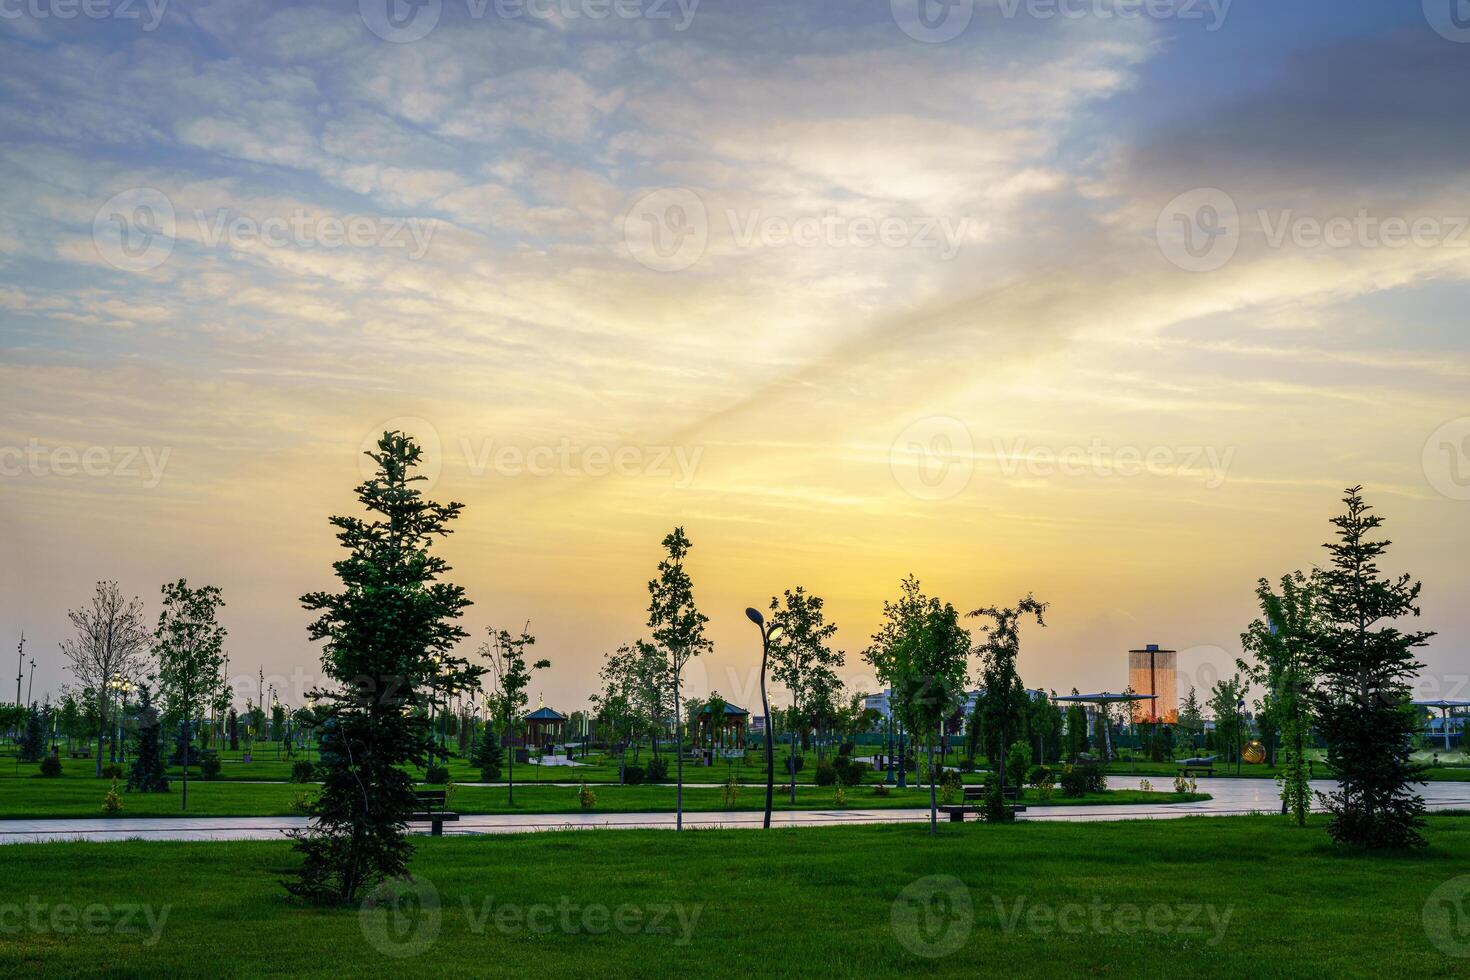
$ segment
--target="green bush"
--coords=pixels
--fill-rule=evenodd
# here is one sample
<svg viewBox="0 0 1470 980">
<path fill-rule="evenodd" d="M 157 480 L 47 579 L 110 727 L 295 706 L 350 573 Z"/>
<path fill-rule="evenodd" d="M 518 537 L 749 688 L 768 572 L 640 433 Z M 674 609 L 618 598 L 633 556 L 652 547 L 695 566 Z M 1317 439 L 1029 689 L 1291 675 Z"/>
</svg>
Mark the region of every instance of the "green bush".
<svg viewBox="0 0 1470 980">
<path fill-rule="evenodd" d="M 50 778 L 60 777 L 62 774 L 62 764 L 57 756 L 48 755 L 40 762 L 40 776 Z"/>
<path fill-rule="evenodd" d="M 655 757 L 650 760 L 643 775 L 644 781 L 651 783 L 660 783 L 668 780 L 668 768 L 667 761 L 661 757 Z"/>
<path fill-rule="evenodd" d="M 310 761 L 304 760 L 300 760 L 293 764 L 290 778 L 292 782 L 299 783 L 305 783 L 313 781 L 315 777 L 315 767 Z"/>
<path fill-rule="evenodd" d="M 102 766 L 102 777 L 105 779 L 116 779 L 123 778 L 124 774 L 122 765 L 114 763 L 109 763 Z"/>
<path fill-rule="evenodd" d="M 871 770 L 870 765 L 865 762 L 853 759 L 849 756 L 839 756 L 834 764 L 838 781 L 844 786 L 849 787 L 860 785 Z"/>
<path fill-rule="evenodd" d="M 427 769 L 425 775 L 425 782 L 430 784 L 441 785 L 450 782 L 450 773 L 448 767 L 441 765 L 430 765 Z"/>
<path fill-rule="evenodd" d="M 1052 782 L 1052 771 L 1049 766 L 1043 765 L 1032 766 L 1027 775 L 1027 781 L 1030 786 L 1037 788 L 1044 786 L 1050 786 Z"/>
<path fill-rule="evenodd" d="M 976 760 L 972 757 L 966 757 L 959 760 L 957 767 L 962 773 L 973 773 L 976 769 Z"/>
<path fill-rule="evenodd" d="M 646 774 L 643 767 L 635 765 L 629 765 L 624 768 L 623 780 L 625 785 L 635 786 L 644 783 Z"/>
<path fill-rule="evenodd" d="M 1088 793 L 1102 792 L 1106 786 L 1106 777 L 1101 764 L 1093 762 L 1080 762 L 1064 767 L 1060 780 L 1062 796 L 1080 798 Z"/>
<path fill-rule="evenodd" d="M 202 779 L 211 780 L 218 778 L 221 772 L 222 765 L 218 753 L 212 750 L 207 752 L 200 758 L 200 768 Z"/>
<path fill-rule="evenodd" d="M 831 762 L 819 761 L 816 766 L 814 778 L 816 785 L 825 787 L 835 785 L 838 777 L 837 770 Z"/>
<path fill-rule="evenodd" d="M 1019 789 L 1022 785 L 1032 764 L 1032 752 L 1028 741 L 1018 740 L 1011 745 L 1007 752 L 1005 761 L 1007 775 L 1010 783 Z"/>
</svg>

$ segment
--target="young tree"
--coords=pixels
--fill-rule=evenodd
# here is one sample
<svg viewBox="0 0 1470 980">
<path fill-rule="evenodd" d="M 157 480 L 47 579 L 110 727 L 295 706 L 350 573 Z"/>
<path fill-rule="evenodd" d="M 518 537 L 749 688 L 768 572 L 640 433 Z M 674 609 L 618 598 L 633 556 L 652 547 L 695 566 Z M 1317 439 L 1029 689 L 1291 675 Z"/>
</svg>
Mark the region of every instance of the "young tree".
<svg viewBox="0 0 1470 980">
<path fill-rule="evenodd" d="M 421 448 L 402 432 L 385 432 L 369 455 L 377 469 L 357 490 L 357 496 L 371 518 L 336 516 L 331 521 L 347 554 L 334 564 L 343 591 L 310 593 L 301 599 L 305 608 L 321 614 L 310 626 L 311 639 L 325 640 L 322 669 L 340 688 L 311 691 L 322 711 L 321 792 L 312 807 L 312 828 L 293 835 L 304 861 L 288 891 L 317 902 L 349 902 L 384 877 L 405 875 L 412 847 L 405 834 L 406 821 L 417 805 L 408 766 L 424 767 L 432 743 L 423 707 L 445 685 L 467 688 L 478 682 L 481 669 L 451 654 L 452 646 L 467 634 L 455 621 L 469 603 L 460 587 L 441 581 L 450 566 L 429 550 L 459 515 L 463 505 L 428 502 L 417 487 Z"/>
<path fill-rule="evenodd" d="M 127 790 L 148 793 L 168 791 L 170 784 L 165 769 L 160 741 L 161 722 L 157 708 L 153 705 L 150 690 L 146 684 L 139 684 L 140 698 L 137 710 L 138 730 L 137 747 L 127 782 Z"/>
<path fill-rule="evenodd" d="M 711 649 L 713 644 L 703 635 L 707 619 L 695 606 L 691 579 L 683 565 L 692 545 L 681 527 L 676 527 L 662 542 L 667 556 L 658 564 L 658 577 L 648 583 L 650 599 L 648 624 L 654 640 L 662 654 L 672 679 L 676 751 L 676 830 L 682 830 L 682 727 L 679 707 L 682 703 L 679 692 L 682 670 L 689 659 Z"/>
<path fill-rule="evenodd" d="M 1362 499 L 1360 486 L 1345 491 L 1346 513 L 1332 520 L 1338 539 L 1325 545 L 1331 556 L 1330 566 L 1321 573 L 1322 632 L 1311 663 L 1320 680 L 1310 697 L 1327 750 L 1327 761 L 1340 783 L 1338 790 L 1321 797 L 1332 816 L 1328 831 L 1336 841 L 1374 848 L 1423 846 L 1424 799 L 1409 789 L 1412 783 L 1421 782 L 1424 769 L 1410 759 L 1417 730 L 1410 683 L 1422 666 L 1412 651 L 1426 644 L 1432 632 L 1401 632 L 1393 621 L 1418 616 L 1421 585 L 1406 574 L 1391 579 L 1383 576 L 1377 564 L 1391 542 L 1372 538 L 1383 522 Z"/>
<path fill-rule="evenodd" d="M 220 589 L 213 586 L 189 587 L 184 579 L 162 586 L 162 607 L 154 637 L 154 651 L 158 661 L 158 684 L 172 715 L 179 718 L 183 734 L 182 781 L 181 808 L 186 810 L 191 747 L 194 723 L 216 696 L 223 663 L 223 644 L 227 632 L 217 619 L 218 610 L 224 606 Z"/>
<path fill-rule="evenodd" d="M 1192 685 L 1179 710 L 1177 727 L 1179 731 L 1192 740 L 1199 737 L 1204 732 L 1204 720 L 1202 710 L 1195 689 Z"/>
<path fill-rule="evenodd" d="M 40 762 L 45 752 L 45 738 L 42 714 L 33 703 L 27 711 L 25 725 L 17 746 L 19 762 Z"/>
<path fill-rule="evenodd" d="M 149 634 L 144 623 L 142 606 L 137 598 L 128 600 L 123 597 L 115 581 L 98 581 L 90 606 L 68 612 L 68 617 L 77 633 L 75 637 L 61 642 L 61 649 L 72 671 L 82 686 L 101 693 L 98 702 L 98 749 L 95 762 L 96 778 L 102 775 L 101 742 L 106 739 L 109 725 L 110 698 L 106 696 L 108 683 L 116 678 L 133 679 L 141 672 L 149 640 Z"/>
<path fill-rule="evenodd" d="M 1071 702 L 1066 713 L 1066 756 L 1074 762 L 1088 750 L 1088 729 L 1087 712 L 1083 705 Z M 1075 696 L 1079 693 L 1074 688 L 1071 693 Z"/>
<path fill-rule="evenodd" d="M 995 623 L 982 627 L 987 639 L 978 650 L 982 661 L 981 683 L 985 693 L 986 715 L 983 726 L 991 742 L 986 753 L 997 768 L 996 793 L 1005 783 L 1005 758 L 1011 744 L 1024 731 L 1028 710 L 1029 695 L 1021 681 L 1017 668 L 1019 649 L 1019 622 L 1024 617 L 1034 617 L 1038 625 L 1045 626 L 1043 617 L 1048 605 L 1028 594 L 1013 607 L 986 607 L 972 611 L 969 616 L 990 618 Z"/>
<path fill-rule="evenodd" d="M 844 653 L 831 649 L 831 642 L 837 631 L 837 624 L 825 622 L 823 598 L 805 592 L 803 587 L 797 586 L 795 590 L 785 590 L 783 600 L 774 596 L 771 600 L 770 630 L 777 636 L 770 644 L 768 658 L 772 676 L 791 693 L 793 712 L 799 724 L 804 717 L 811 717 L 818 703 L 831 700 L 836 669 L 844 663 Z M 788 756 L 790 803 L 796 802 L 795 778 L 799 736 L 793 732 L 791 752 Z"/>
<path fill-rule="evenodd" d="M 942 735 L 943 725 L 963 698 L 971 636 L 959 623 L 959 615 L 954 607 L 924 594 L 918 580 L 911 574 L 901 582 L 899 600 L 884 603 L 884 619 L 863 657 L 873 666 L 877 677 L 892 688 L 894 714 L 928 751 L 931 805 L 931 833 L 937 832 L 937 805 L 934 751 Z"/>
<path fill-rule="evenodd" d="M 1253 656 L 1251 664 L 1239 659 L 1236 666 L 1254 683 L 1267 691 L 1261 702 L 1263 712 L 1273 718 L 1282 735 L 1283 749 L 1277 778 L 1281 788 L 1284 813 L 1290 812 L 1299 826 L 1305 826 L 1311 795 L 1306 748 L 1311 723 L 1309 702 L 1315 683 L 1311 663 L 1321 632 L 1318 580 L 1298 571 L 1281 577 L 1279 595 L 1264 578 L 1258 582 L 1256 594 L 1264 618 L 1252 622 L 1241 638 L 1243 648 Z"/>
<path fill-rule="evenodd" d="M 488 629 L 489 640 L 480 646 L 479 655 L 489 662 L 488 674 L 494 687 L 486 699 L 487 709 L 502 733 L 502 744 L 521 727 L 522 718 L 529 701 L 526 691 L 531 679 L 531 671 L 550 667 L 550 660 L 543 659 L 527 665 L 525 651 L 535 643 L 535 637 L 528 633 L 528 624 L 517 637 L 504 630 Z M 513 806 L 515 748 L 511 748 L 508 765 L 508 805 Z"/>
<path fill-rule="evenodd" d="M 1212 689 L 1206 705 L 1214 715 L 1216 739 L 1228 746 L 1226 763 L 1239 758 L 1243 742 L 1243 723 L 1240 706 L 1248 690 L 1248 685 L 1239 673 L 1228 679 L 1218 679 Z"/>
</svg>

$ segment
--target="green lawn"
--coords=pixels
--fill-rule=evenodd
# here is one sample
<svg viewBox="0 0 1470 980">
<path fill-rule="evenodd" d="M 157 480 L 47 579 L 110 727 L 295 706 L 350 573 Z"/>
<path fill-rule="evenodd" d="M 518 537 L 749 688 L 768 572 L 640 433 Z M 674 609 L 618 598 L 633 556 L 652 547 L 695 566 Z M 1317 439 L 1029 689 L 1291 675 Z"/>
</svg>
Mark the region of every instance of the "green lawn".
<svg viewBox="0 0 1470 980">
<path fill-rule="evenodd" d="M 190 782 L 188 811 L 182 813 L 180 786 L 165 794 L 120 793 L 125 816 L 273 816 L 294 814 L 293 801 L 315 795 L 316 787 L 281 783 Z M 65 777 L 54 779 L 29 778 L 0 781 L 0 819 L 101 817 L 100 803 L 110 783 L 88 778 Z M 560 813 L 581 811 L 579 791 L 571 787 L 519 785 L 515 789 L 515 808 L 506 807 L 507 791 L 501 787 L 459 786 L 453 790 L 451 808 L 461 813 Z M 675 787 L 668 785 L 628 787 L 596 785 L 596 813 L 673 811 L 675 804 Z M 719 789 L 686 788 L 683 795 L 687 812 L 763 809 L 763 787 L 742 787 L 733 807 L 727 805 Z M 1134 790 L 1095 794 L 1068 800 L 1055 793 L 1049 802 L 1054 805 L 1168 803 L 1208 799 L 1206 794 L 1146 793 Z M 928 789 L 893 790 L 885 797 L 876 795 L 873 786 L 845 790 L 847 808 L 928 807 Z M 774 803 L 776 809 L 834 809 L 834 789 L 798 785 L 797 802 L 793 807 L 784 794 L 777 794 Z M 1039 802 L 1029 790 L 1026 802 Z"/>
<path fill-rule="evenodd" d="M 1217 977 L 1465 977 L 1470 937 L 1455 933 L 1451 907 L 1470 864 L 1470 817 L 1432 816 L 1429 850 L 1411 855 L 1362 855 L 1330 846 L 1318 820 L 1302 831 L 1267 816 L 1089 824 L 948 825 L 933 839 L 921 825 L 757 831 L 601 831 L 421 840 L 413 864 L 417 882 L 399 903 L 321 910 L 286 901 L 279 883 L 296 863 L 286 843 L 70 843 L 0 847 L 0 873 L 8 885 L 0 904 L 0 974 L 66 976 L 380 975 L 385 976 L 744 976 L 795 973 L 822 975 Z"/>
<path fill-rule="evenodd" d="M 300 751 L 294 759 L 284 756 L 273 743 L 257 743 L 251 762 L 243 762 L 243 751 L 223 751 L 220 779 L 230 781 L 284 781 L 290 778 L 293 762 L 309 757 Z M 618 782 L 617 758 L 594 753 L 586 766 L 562 767 L 525 764 L 515 766 L 518 783 L 583 781 L 610 785 Z M 764 784 L 765 776 L 762 753 L 751 750 L 741 762 L 718 761 L 710 768 L 686 762 L 685 781 L 692 783 L 723 783 L 732 776 L 741 784 Z M 1177 763 L 1130 762 L 1125 759 L 1111 761 L 1106 768 L 1111 774 L 1163 777 L 1167 783 L 1177 771 Z M 1437 781 L 1470 781 L 1470 766 L 1460 754 L 1440 758 L 1442 762 L 1454 761 L 1459 765 L 1441 765 L 1430 769 L 1427 778 Z M 17 764 L 13 750 L 0 753 L 0 779 L 35 774 L 36 764 Z M 461 757 L 452 754 L 447 764 L 455 783 L 479 782 L 480 773 Z M 94 760 L 63 757 L 63 770 L 69 775 L 87 776 L 95 771 Z M 1241 778 L 1275 778 L 1277 770 L 1266 765 L 1240 765 Z M 797 784 L 811 784 L 817 761 L 814 752 L 808 751 L 803 770 L 797 774 Z M 778 781 L 785 782 L 788 747 L 778 747 L 776 761 Z M 1236 777 L 1236 766 L 1217 762 L 1215 776 Z M 1415 753 L 1415 760 L 1428 766 L 1435 755 L 1427 751 Z M 984 775 L 971 773 L 963 777 L 966 783 L 978 783 Z M 651 756 L 645 749 L 635 762 L 645 765 Z M 871 755 L 874 746 L 859 746 L 859 755 Z M 179 767 L 171 767 L 171 775 L 179 777 Z M 950 756 L 951 766 L 958 756 Z M 881 779 L 876 772 L 870 779 Z M 1317 775 L 1326 776 L 1320 767 Z"/>
</svg>

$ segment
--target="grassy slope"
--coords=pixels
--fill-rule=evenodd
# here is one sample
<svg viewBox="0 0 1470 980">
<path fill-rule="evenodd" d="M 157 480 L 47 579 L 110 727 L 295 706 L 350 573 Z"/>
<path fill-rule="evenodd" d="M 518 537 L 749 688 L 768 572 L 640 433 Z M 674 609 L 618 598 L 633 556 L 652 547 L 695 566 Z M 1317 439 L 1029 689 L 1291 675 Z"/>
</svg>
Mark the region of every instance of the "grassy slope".
<svg viewBox="0 0 1470 980">
<path fill-rule="evenodd" d="M 275 816 L 293 813 L 292 803 L 300 795 L 314 795 L 316 787 L 274 783 L 190 782 L 188 811 L 181 812 L 179 786 L 166 794 L 120 793 L 125 816 Z M 100 817 L 100 802 L 110 783 L 84 778 L 0 780 L 0 820 L 51 817 Z M 579 794 L 576 788 L 527 785 L 515 787 L 515 809 L 506 807 L 507 790 L 497 787 L 455 787 L 451 807 L 461 813 L 561 813 L 581 810 Z M 634 812 L 673 811 L 675 787 L 663 785 L 634 787 L 596 786 L 597 812 Z M 686 811 L 761 810 L 765 796 L 759 787 L 742 787 L 734 805 L 727 805 L 720 789 L 685 788 L 684 798 Z M 869 786 L 845 791 L 848 808 L 928 807 L 927 789 L 912 788 L 879 798 Z M 1069 801 L 1053 794 L 1051 804 L 1099 804 L 1170 803 L 1209 798 L 1203 794 L 1146 793 L 1120 790 Z M 775 795 L 776 809 L 830 809 L 835 806 L 833 789 L 799 786 L 797 803 L 793 808 L 782 793 Z"/>
<path fill-rule="evenodd" d="M 1414 855 L 1372 856 L 1342 852 L 1329 845 L 1319 823 L 1300 831 L 1268 817 L 1096 824 L 945 827 L 937 839 L 915 826 L 759 831 L 593 832 L 422 840 L 414 861 L 414 873 L 432 885 L 440 900 L 438 936 L 414 959 L 388 959 L 365 939 L 377 918 L 358 909 L 310 910 L 284 900 L 279 882 L 296 863 L 285 843 L 77 843 L 0 847 L 8 903 L 34 900 L 47 908 L 142 902 L 166 917 L 157 945 L 145 945 L 148 933 L 74 935 L 21 928 L 0 938 L 0 975 L 265 975 L 744 976 L 788 973 L 873 976 L 908 970 L 922 975 L 1189 977 L 1302 976 L 1464 976 L 1467 961 L 1446 959 L 1427 938 L 1421 915 L 1433 889 L 1470 868 L 1470 818 L 1438 816 L 1430 819 L 1431 849 Z M 894 926 L 895 901 L 906 886 L 931 874 L 959 877 L 973 913 L 937 905 L 932 936 L 964 938 L 960 951 L 938 959 L 919 959 L 900 942 Z M 580 927 L 582 908 L 637 906 L 646 916 L 675 903 L 698 918 L 685 946 L 676 934 L 588 933 Z M 1210 906 L 1199 932 L 1119 933 L 1112 912 L 1122 906 Z M 1002 915 L 1018 904 L 1057 911 L 1081 903 L 1077 933 L 1005 927 Z M 551 906 L 538 921 L 548 932 L 473 925 L 489 900 L 491 908 Z M 1228 924 L 1216 944 L 1213 922 L 1228 913 Z M 560 907 L 572 908 L 570 931 L 561 928 Z M 422 919 L 402 919 L 410 939 Z"/>
</svg>

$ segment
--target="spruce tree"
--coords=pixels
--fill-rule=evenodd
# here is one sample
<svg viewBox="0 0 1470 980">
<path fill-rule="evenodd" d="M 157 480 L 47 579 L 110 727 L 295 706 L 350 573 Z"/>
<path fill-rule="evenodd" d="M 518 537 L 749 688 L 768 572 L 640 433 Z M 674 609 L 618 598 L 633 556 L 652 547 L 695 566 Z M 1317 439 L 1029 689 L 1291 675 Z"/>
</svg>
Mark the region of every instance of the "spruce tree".
<svg viewBox="0 0 1470 980">
<path fill-rule="evenodd" d="M 337 686 L 313 691 L 322 715 L 321 765 L 322 791 L 311 807 L 312 826 L 293 835 L 295 849 L 304 859 L 295 880 L 285 883 L 290 893 L 317 902 L 348 903 L 385 878 L 406 876 L 412 849 L 404 829 L 416 805 L 411 768 L 424 768 L 433 746 L 426 708 L 452 691 L 474 689 L 483 670 L 452 654 L 453 646 L 468 634 L 454 622 L 470 603 L 460 587 L 441 581 L 450 565 L 429 550 L 463 509 L 460 503 L 439 504 L 425 499 L 416 485 L 425 478 L 413 474 L 423 453 L 407 434 L 386 431 L 369 455 L 377 471 L 355 491 L 369 518 L 337 516 L 330 519 L 347 554 L 333 565 L 343 590 L 304 595 L 303 606 L 319 614 L 310 627 L 311 639 L 324 640 L 323 671 Z"/>
<path fill-rule="evenodd" d="M 42 715 L 33 704 L 28 710 L 25 729 L 18 744 L 19 762 L 39 762 L 45 753 L 45 739 Z"/>
<path fill-rule="evenodd" d="M 1327 743 L 1327 760 L 1340 786 L 1321 798 L 1332 816 L 1328 831 L 1336 841 L 1374 848 L 1423 846 L 1424 800 L 1409 787 L 1422 781 L 1423 768 L 1410 759 L 1418 726 L 1409 683 L 1421 667 L 1412 651 L 1425 645 L 1432 632 L 1401 632 L 1393 621 L 1418 616 L 1421 585 L 1406 574 L 1392 579 L 1383 576 L 1377 563 L 1391 543 L 1371 537 L 1383 522 L 1362 499 L 1360 486 L 1345 491 L 1346 513 L 1333 519 L 1338 539 L 1325 545 L 1331 556 L 1330 566 L 1321 573 L 1322 629 L 1311 662 L 1320 682 L 1311 695 L 1321 735 Z"/>
<path fill-rule="evenodd" d="M 132 765 L 127 784 L 127 790 L 148 793 L 169 791 L 169 782 L 163 762 L 160 735 L 162 728 L 158 711 L 152 704 L 150 692 L 146 685 L 140 685 L 140 698 L 137 711 L 138 737 Z"/>
<path fill-rule="evenodd" d="M 472 764 L 477 767 L 484 782 L 494 782 L 500 780 L 503 754 L 498 735 L 488 724 L 482 737 L 475 746 L 472 756 Z"/>
</svg>

